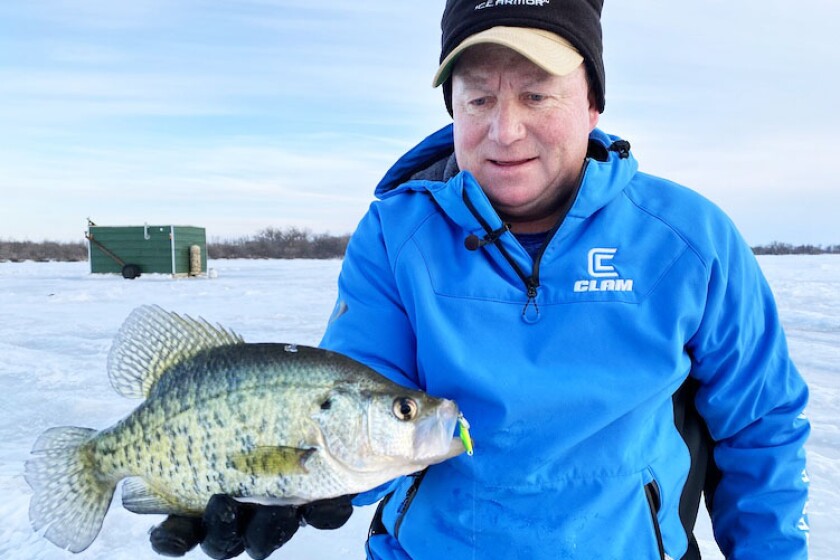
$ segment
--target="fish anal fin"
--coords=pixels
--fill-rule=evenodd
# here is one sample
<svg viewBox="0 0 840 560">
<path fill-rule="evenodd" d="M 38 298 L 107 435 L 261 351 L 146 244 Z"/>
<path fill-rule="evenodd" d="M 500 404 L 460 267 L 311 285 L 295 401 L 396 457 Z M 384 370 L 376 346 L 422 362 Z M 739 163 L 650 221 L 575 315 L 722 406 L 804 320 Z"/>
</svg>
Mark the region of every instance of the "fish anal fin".
<svg viewBox="0 0 840 560">
<path fill-rule="evenodd" d="M 315 452 L 314 448 L 305 449 L 281 446 L 258 447 L 247 453 L 236 454 L 231 457 L 231 462 L 235 469 L 246 474 L 275 476 L 280 475 L 307 474 L 306 461 Z"/>
<path fill-rule="evenodd" d="M 201 515 L 201 511 L 194 512 L 186 511 L 183 505 L 178 504 L 174 498 L 158 491 L 143 479 L 138 477 L 125 479 L 122 488 L 122 502 L 125 509 L 137 514 L 166 514 L 177 513 L 186 515 L 193 513 Z"/>
</svg>

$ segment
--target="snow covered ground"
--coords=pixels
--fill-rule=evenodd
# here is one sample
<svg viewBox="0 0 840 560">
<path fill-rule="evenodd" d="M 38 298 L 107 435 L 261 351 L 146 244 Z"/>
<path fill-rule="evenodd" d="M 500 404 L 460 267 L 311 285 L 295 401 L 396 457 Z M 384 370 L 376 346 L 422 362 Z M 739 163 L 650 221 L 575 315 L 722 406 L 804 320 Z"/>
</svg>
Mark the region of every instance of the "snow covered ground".
<svg viewBox="0 0 840 560">
<path fill-rule="evenodd" d="M 139 403 L 118 396 L 110 387 L 105 371 L 106 357 L 114 333 L 135 306 L 154 303 L 166 309 L 202 317 L 238 331 L 249 342 L 267 341 L 317 344 L 332 307 L 340 261 L 211 261 L 218 278 L 177 279 L 151 274 L 130 282 L 116 276 L 89 275 L 87 263 L 0 263 L 0 560 L 21 560 L 78 558 L 84 560 L 139 560 L 160 558 L 149 549 L 147 530 L 163 517 L 131 515 L 116 502 L 108 514 L 99 537 L 88 550 L 78 556 L 58 549 L 31 531 L 27 514 L 30 492 L 23 478 L 23 464 L 35 439 L 44 430 L 55 425 L 78 425 L 96 428 L 108 427 Z M 808 448 L 812 491 L 810 515 L 812 530 L 811 557 L 818 560 L 836 559 L 840 544 L 840 367 L 840 257 L 832 256 L 760 257 L 760 262 L 775 291 L 794 357 L 812 389 L 809 411 L 814 430 Z M 347 526 L 331 533 L 306 528 L 273 557 L 300 560 L 334 558 L 364 558 L 363 545 L 372 508 L 357 509 Z M 700 518 L 699 533 L 705 560 L 722 558 L 713 542 L 707 518 Z M 200 552 L 193 551 L 187 558 L 204 558 Z"/>
</svg>

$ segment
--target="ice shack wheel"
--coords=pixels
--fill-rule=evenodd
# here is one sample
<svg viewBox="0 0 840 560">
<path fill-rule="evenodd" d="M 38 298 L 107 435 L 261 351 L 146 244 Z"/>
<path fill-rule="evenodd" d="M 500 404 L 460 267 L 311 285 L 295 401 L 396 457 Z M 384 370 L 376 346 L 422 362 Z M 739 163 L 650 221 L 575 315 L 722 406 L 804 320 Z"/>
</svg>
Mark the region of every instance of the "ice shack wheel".
<svg viewBox="0 0 840 560">
<path fill-rule="evenodd" d="M 126 279 L 133 279 L 139 277 L 141 273 L 139 266 L 134 264 L 127 264 L 122 267 L 122 276 Z"/>
</svg>

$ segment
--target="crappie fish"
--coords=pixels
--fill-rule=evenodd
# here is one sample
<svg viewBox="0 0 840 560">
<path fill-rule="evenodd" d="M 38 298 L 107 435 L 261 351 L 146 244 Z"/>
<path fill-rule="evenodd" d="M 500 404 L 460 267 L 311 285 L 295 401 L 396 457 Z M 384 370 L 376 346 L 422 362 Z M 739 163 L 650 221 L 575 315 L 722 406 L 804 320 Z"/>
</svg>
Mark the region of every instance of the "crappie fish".
<svg viewBox="0 0 840 560">
<path fill-rule="evenodd" d="M 25 466 L 25 477 L 33 492 L 29 513 L 33 527 L 56 545 L 77 553 L 87 548 L 98 535 L 117 483 L 124 478 L 122 498 L 124 508 L 137 513 L 200 515 L 212 494 L 224 493 L 245 501 L 294 505 L 369 490 L 398 476 L 409 474 L 464 452 L 464 444 L 453 435 L 460 415 L 456 403 L 397 385 L 365 366 L 340 354 L 321 349 L 280 343 L 246 344 L 239 335 L 201 320 L 169 313 L 154 305 L 135 309 L 118 332 L 108 357 L 108 374 L 113 387 L 124 396 L 145 398 L 144 402 L 118 423 L 101 431 L 75 427 L 52 428 L 40 435 Z"/>
</svg>

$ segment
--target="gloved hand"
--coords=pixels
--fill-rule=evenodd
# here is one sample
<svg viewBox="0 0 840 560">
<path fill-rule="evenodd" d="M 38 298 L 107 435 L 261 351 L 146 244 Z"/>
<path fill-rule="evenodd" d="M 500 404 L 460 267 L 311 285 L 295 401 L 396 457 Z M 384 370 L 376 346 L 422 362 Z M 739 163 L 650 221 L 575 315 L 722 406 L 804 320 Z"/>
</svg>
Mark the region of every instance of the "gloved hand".
<svg viewBox="0 0 840 560">
<path fill-rule="evenodd" d="M 267 558 L 274 551 L 290 540 L 300 526 L 309 525 L 319 529 L 335 529 L 344 525 L 354 510 L 351 502 L 352 496 L 345 496 L 315 502 L 301 506 L 264 506 L 239 502 L 224 494 L 217 494 L 210 499 L 202 517 L 171 515 L 151 530 L 150 539 L 153 551 L 165 556 L 182 556 L 200 543 L 205 554 L 216 560 L 230 559 L 244 552 L 256 560 Z"/>
</svg>

